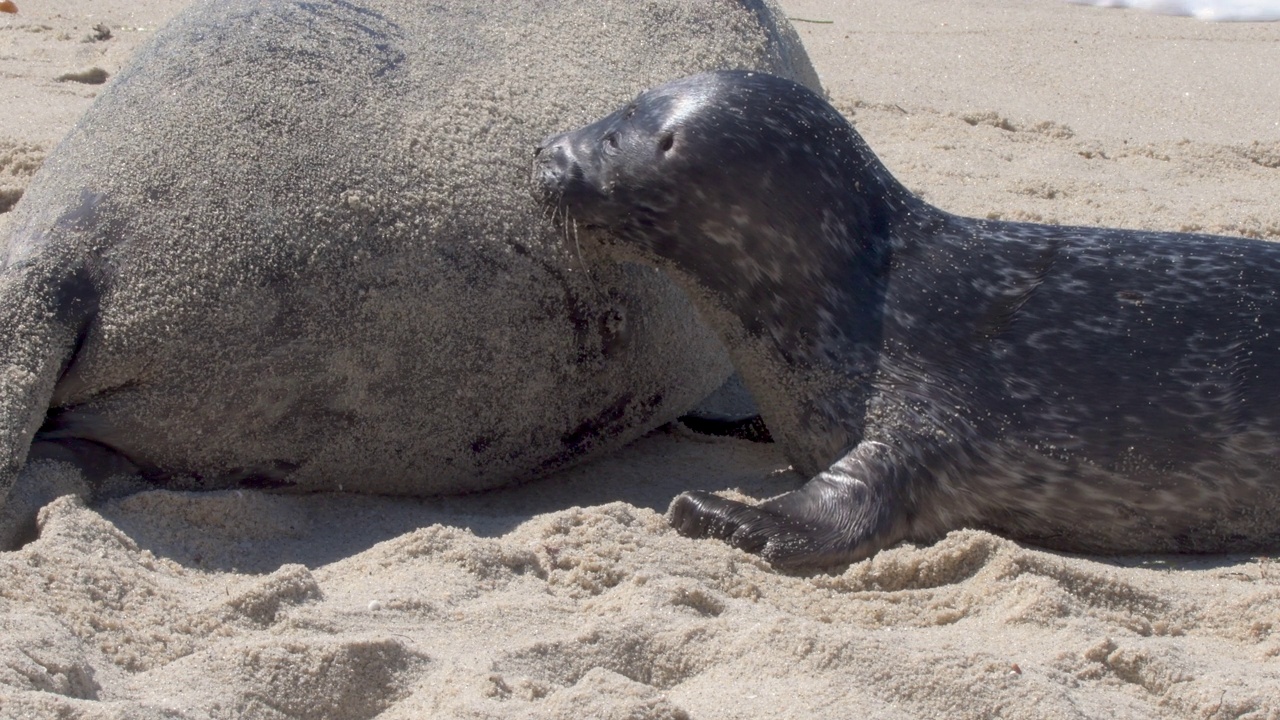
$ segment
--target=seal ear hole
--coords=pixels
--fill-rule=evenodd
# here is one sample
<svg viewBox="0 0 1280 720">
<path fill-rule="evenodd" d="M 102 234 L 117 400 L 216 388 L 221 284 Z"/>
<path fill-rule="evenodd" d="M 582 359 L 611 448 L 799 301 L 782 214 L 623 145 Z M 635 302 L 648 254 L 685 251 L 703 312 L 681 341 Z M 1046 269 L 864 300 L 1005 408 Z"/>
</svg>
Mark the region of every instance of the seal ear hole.
<svg viewBox="0 0 1280 720">
<path fill-rule="evenodd" d="M 667 152 L 671 150 L 674 144 L 674 133 L 668 132 L 662 135 L 659 140 L 658 147 L 661 152 Z"/>
</svg>

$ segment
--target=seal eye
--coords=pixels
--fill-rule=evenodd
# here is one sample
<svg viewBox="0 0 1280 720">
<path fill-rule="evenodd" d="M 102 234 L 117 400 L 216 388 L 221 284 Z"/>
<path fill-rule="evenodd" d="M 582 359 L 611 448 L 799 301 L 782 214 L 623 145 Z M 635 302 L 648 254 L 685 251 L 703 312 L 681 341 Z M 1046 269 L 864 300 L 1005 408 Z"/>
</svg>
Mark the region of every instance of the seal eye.
<svg viewBox="0 0 1280 720">
<path fill-rule="evenodd" d="M 660 151 L 664 153 L 672 149 L 674 142 L 674 133 L 667 132 L 660 137 L 658 145 Z"/>
<path fill-rule="evenodd" d="M 619 151 L 618 134 L 615 132 L 609 132 L 603 137 L 602 141 L 604 149 L 607 154 L 615 154 Z"/>
</svg>

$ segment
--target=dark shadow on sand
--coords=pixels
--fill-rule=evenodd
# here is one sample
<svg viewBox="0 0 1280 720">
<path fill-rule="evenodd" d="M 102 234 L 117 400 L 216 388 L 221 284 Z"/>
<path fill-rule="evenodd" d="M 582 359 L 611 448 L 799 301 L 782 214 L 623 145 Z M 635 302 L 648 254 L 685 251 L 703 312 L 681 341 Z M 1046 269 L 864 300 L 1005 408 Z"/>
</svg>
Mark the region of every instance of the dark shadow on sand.
<svg viewBox="0 0 1280 720">
<path fill-rule="evenodd" d="M 673 497 L 687 490 L 721 491 L 732 488 L 758 501 L 797 487 L 804 480 L 790 471 L 775 446 L 735 439 L 700 436 L 678 426 L 664 426 L 615 454 L 551 476 L 509 488 L 463 495 L 421 499 L 340 493 L 293 495 L 246 490 L 211 493 L 174 493 L 176 503 L 227 503 L 229 494 L 245 501 L 234 505 L 239 516 L 231 527 L 267 528 L 251 537 L 238 537 L 222 528 L 193 527 L 178 537 L 161 523 L 152 523 L 142 513 L 127 511 L 128 499 L 106 503 L 98 510 L 141 548 L 194 569 L 268 573 L 293 562 L 313 569 L 360 553 L 381 542 L 436 524 L 465 529 L 484 539 L 502 536 L 539 514 L 619 502 L 664 513 Z M 203 532 L 204 539 L 225 534 L 225 542 L 188 542 Z"/>
</svg>

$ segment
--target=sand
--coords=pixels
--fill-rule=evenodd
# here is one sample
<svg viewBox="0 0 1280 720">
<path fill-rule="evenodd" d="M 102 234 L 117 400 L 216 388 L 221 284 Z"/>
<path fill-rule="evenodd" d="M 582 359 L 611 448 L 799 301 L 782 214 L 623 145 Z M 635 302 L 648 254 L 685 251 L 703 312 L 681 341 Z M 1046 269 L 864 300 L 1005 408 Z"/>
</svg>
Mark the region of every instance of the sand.
<svg viewBox="0 0 1280 720">
<path fill-rule="evenodd" d="M 932 546 L 899 546 L 835 574 L 779 575 L 759 560 L 712 541 L 688 541 L 669 530 L 660 514 L 674 493 L 696 487 L 761 499 L 802 482 L 772 447 L 663 428 L 610 457 L 515 490 L 419 502 L 345 495 L 285 497 L 253 492 L 194 494 L 150 492 L 91 509 L 67 497 L 44 509 L 41 539 L 0 559 L 0 717 L 92 718 L 834 718 L 1280 718 L 1280 563 L 1265 557 L 1074 557 L 1046 552 L 977 531 L 958 531 Z M 783 3 L 796 23 L 829 94 L 907 186 L 948 211 L 987 217 L 1280 237 L 1280 24 L 1223 24 L 1043 0 L 899 1 L 791 0 Z M 184 3 L 70 0 L 51 8 L 29 0 L 0 22 L 0 198 L 15 200 L 41 160 L 102 87 L 51 78 L 97 68 L 113 74 L 135 46 Z M 101 21 L 113 28 L 109 41 L 80 42 Z"/>
</svg>

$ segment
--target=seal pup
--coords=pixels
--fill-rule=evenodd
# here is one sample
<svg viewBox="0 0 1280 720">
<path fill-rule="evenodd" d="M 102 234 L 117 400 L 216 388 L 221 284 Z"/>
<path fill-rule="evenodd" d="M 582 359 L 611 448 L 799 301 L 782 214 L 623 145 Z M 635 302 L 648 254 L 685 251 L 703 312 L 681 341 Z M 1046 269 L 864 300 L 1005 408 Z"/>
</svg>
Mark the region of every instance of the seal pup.
<svg viewBox="0 0 1280 720">
<path fill-rule="evenodd" d="M 669 520 L 685 536 L 721 538 L 782 568 L 856 562 L 900 540 L 931 541 L 958 527 L 980 527 L 1052 549 L 1094 553 L 1251 551 L 1280 545 L 1280 244 L 1229 237 L 990 221 L 955 216 L 921 201 L 894 179 L 847 121 L 818 95 L 790 81 L 757 72 L 699 74 L 658 87 L 594 124 L 546 139 L 534 155 L 534 180 L 562 223 L 600 241 L 582 243 L 585 253 L 655 266 L 674 278 L 725 343 L 772 433 L 798 471 L 812 478 L 800 488 L 753 506 L 701 492 L 682 493 L 671 504 Z"/>
</svg>

